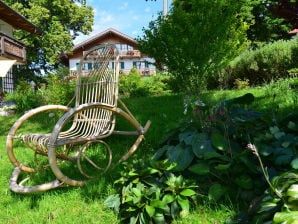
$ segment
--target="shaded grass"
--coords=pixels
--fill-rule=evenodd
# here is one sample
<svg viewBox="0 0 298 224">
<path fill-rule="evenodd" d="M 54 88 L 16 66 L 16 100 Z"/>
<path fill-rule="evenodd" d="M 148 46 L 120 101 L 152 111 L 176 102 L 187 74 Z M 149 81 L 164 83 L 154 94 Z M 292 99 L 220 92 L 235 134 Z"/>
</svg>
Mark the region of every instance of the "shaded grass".
<svg viewBox="0 0 298 224">
<path fill-rule="evenodd" d="M 61 223 L 65 224 L 70 223 L 121 223 L 114 212 L 102 205 L 105 198 L 114 192 L 113 182 L 118 174 L 119 167 L 113 169 L 105 175 L 91 182 L 86 187 L 80 188 L 64 188 L 38 194 L 28 195 L 18 195 L 13 193 L 8 190 L 8 181 L 13 167 L 10 163 L 6 155 L 5 141 L 8 131 L 19 115 L 5 117 L 0 117 L 0 196 L 0 223 Z M 160 142 L 168 132 L 170 130 L 178 125 L 180 121 L 184 119 L 183 110 L 183 95 L 172 95 L 168 96 L 124 99 L 123 99 L 126 104 L 143 126 L 149 118 L 153 122 L 148 132 L 144 141 L 137 151 L 130 160 L 137 158 L 150 159 L 150 157 L 158 147 Z M 297 99 L 295 95 L 295 91 L 289 92 L 280 92 L 276 94 L 274 87 L 270 87 L 249 89 L 238 91 L 211 91 L 202 93 L 200 97 L 204 102 L 215 103 L 219 101 L 237 97 L 249 92 L 254 94 L 256 98 L 256 102 L 252 105 L 253 108 L 282 117 L 289 113 L 297 110 Z M 226 206 L 220 206 L 214 207 L 202 204 L 194 211 L 173 223 L 179 224 L 194 223 L 223 223 L 227 218 L 235 213 L 235 209 L 231 209 Z M 113 150 L 115 161 L 127 150 L 131 144 L 127 137 L 119 136 L 115 136 L 108 140 Z M 35 118 L 30 121 L 28 125 L 28 131 L 50 130 L 55 121 L 50 119 L 49 120 L 48 115 Z M 119 119 L 119 127 L 127 127 L 127 124 Z M 38 178 L 44 178 L 48 175 L 45 173 Z"/>
</svg>

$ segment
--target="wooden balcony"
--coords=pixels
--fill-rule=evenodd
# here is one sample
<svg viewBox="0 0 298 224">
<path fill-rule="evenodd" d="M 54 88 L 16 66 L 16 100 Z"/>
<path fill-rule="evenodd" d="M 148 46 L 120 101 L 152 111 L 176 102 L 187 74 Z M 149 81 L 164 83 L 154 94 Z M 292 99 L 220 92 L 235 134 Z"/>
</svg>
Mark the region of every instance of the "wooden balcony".
<svg viewBox="0 0 298 224">
<path fill-rule="evenodd" d="M 26 48 L 24 44 L 4 34 L 0 32 L 0 57 L 9 59 L 13 60 L 17 60 L 18 63 L 22 63 L 22 64 L 26 63 Z"/>
<path fill-rule="evenodd" d="M 139 50 L 129 50 L 121 51 L 120 49 L 120 57 L 123 58 L 140 58 L 141 56 L 141 54 Z"/>
</svg>

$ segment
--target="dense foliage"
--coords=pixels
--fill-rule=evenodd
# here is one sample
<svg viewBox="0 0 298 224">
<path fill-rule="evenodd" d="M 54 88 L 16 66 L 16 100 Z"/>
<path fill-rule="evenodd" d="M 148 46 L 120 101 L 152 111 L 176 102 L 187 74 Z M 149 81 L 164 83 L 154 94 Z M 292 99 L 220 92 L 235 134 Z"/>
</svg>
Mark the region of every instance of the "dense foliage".
<svg viewBox="0 0 298 224">
<path fill-rule="evenodd" d="M 168 86 L 167 81 L 169 78 L 169 76 L 160 73 L 155 76 L 147 77 L 142 77 L 139 72 L 136 68 L 132 68 L 128 75 L 122 74 L 124 75 L 120 75 L 119 86 L 119 92 L 121 96 L 130 97 L 154 96 L 163 95 L 171 92 Z"/>
<path fill-rule="evenodd" d="M 193 206 L 205 200 L 217 203 L 221 201 L 236 203 L 244 211 L 229 221 L 231 223 L 263 223 L 274 219 L 275 223 L 294 221 L 297 216 L 298 191 L 297 187 L 298 175 L 298 132 L 297 113 L 280 120 L 272 120 L 271 115 L 248 109 L 249 105 L 254 102 L 255 98 L 250 92 L 239 97 L 223 101 L 214 106 L 206 104 L 198 100 L 185 99 L 185 112 L 190 119 L 184 122 L 163 141 L 162 146 L 148 162 L 135 161 L 131 164 L 125 164 L 120 178 L 115 182 L 118 187 L 117 193 L 107 198 L 106 205 L 116 210 L 125 223 L 166 223 L 178 216 L 187 214 Z M 173 187 L 169 187 L 169 183 L 173 183 Z M 249 144 L 251 141 L 257 145 Z"/>
<path fill-rule="evenodd" d="M 80 34 L 87 34 L 92 30 L 94 12 L 92 7 L 85 5 L 85 1 L 71 0 L 62 1 L 58 0 L 51 1 L 47 0 L 17 0 L 19 1 L 11 0 L 5 0 L 8 4 L 34 24 L 42 33 L 42 35 L 36 35 L 20 30 L 16 31 L 14 35 L 18 39 L 22 40 L 27 46 L 27 56 L 28 62 L 27 67 L 32 71 L 39 73 L 41 69 L 47 69 L 60 63 L 59 59 L 62 53 L 71 51 L 73 44 L 73 39 Z"/>
<path fill-rule="evenodd" d="M 149 24 L 149 28 L 144 30 L 144 36 L 139 39 L 139 47 L 141 51 L 156 59 L 157 62 L 166 67 L 175 77 L 176 81 L 176 85 L 185 91 L 189 90 L 198 91 L 206 87 L 205 79 L 218 69 L 226 65 L 229 60 L 238 55 L 246 44 L 246 32 L 248 25 L 244 20 L 245 13 L 242 12 L 242 6 L 246 1 L 236 1 L 226 0 L 225 1 L 213 0 L 209 1 L 205 0 L 190 0 L 181 5 L 179 1 L 175 1 L 172 11 L 166 18 L 160 16 Z"/>
<path fill-rule="evenodd" d="M 231 88 L 235 82 L 236 79 L 244 80 L 248 80 L 250 85 L 258 85 L 266 83 L 279 78 L 284 78 L 289 76 L 289 70 L 297 67 L 298 55 L 298 38 L 294 38 L 296 39 L 286 41 L 282 40 L 267 44 L 257 49 L 253 50 L 248 50 L 244 52 L 237 57 L 220 73 L 217 81 L 219 81 L 222 87 Z M 212 85 L 215 85 L 214 81 Z"/>
</svg>

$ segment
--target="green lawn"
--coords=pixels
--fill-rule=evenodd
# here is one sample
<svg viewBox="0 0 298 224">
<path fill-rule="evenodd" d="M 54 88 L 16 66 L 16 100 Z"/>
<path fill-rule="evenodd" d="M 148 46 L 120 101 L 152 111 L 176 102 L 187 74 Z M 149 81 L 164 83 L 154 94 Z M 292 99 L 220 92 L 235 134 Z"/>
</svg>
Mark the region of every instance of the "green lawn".
<svg viewBox="0 0 298 224">
<path fill-rule="evenodd" d="M 117 173 L 117 169 L 113 170 L 98 180 L 85 187 L 79 188 L 65 188 L 37 194 L 27 195 L 19 195 L 9 192 L 8 183 L 13 167 L 8 160 L 5 146 L 6 136 L 11 126 L 17 118 L 17 115 L 6 117 L 0 117 L 0 174 L 0 223 L 20 223 L 24 224 L 41 223 L 98 223 L 102 224 L 109 223 L 120 223 L 120 221 L 112 210 L 104 207 L 103 202 L 109 194 L 114 193 L 113 182 Z M 140 122 L 144 124 L 149 118 L 152 123 L 145 140 L 133 157 L 143 158 L 148 159 L 158 147 L 159 143 L 166 135 L 168 131 L 178 125 L 180 121 L 184 118 L 183 111 L 183 97 L 179 95 L 125 99 L 124 100 L 128 107 Z M 257 100 L 253 106 L 258 109 L 271 113 L 277 109 L 283 114 L 296 110 L 297 112 L 297 97 L 287 98 L 286 93 L 277 95 L 272 92 L 275 88 L 267 87 L 267 89 L 260 89 L 260 88 L 237 91 L 215 91 L 203 93 L 200 98 L 205 102 L 217 102 L 222 99 L 227 99 L 241 95 L 247 92 L 253 92 Z M 202 204 L 190 214 L 174 222 L 175 224 L 190 223 L 223 223 L 230 216 L 235 214 L 237 206 L 225 205 L 210 205 Z M 125 138 L 112 138 L 112 148 L 116 148 L 115 157 L 119 156 L 123 153 L 120 149 L 129 144 Z M 29 129 L 33 131 L 45 126 L 43 119 L 38 119 L 29 122 Z M 48 120 L 46 126 L 49 127 Z"/>
</svg>

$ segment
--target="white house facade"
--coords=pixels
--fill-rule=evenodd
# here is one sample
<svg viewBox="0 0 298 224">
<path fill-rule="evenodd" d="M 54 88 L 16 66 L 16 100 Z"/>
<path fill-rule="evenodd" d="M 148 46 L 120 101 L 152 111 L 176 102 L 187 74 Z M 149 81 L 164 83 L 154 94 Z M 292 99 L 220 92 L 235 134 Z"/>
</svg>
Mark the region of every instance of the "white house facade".
<svg viewBox="0 0 298 224">
<path fill-rule="evenodd" d="M 124 74 L 128 74 L 134 66 L 139 71 L 141 75 L 155 75 L 156 69 L 154 64 L 155 60 L 146 56 L 140 52 L 137 48 L 137 41 L 130 37 L 114 29 L 110 28 L 76 45 L 75 46 L 72 54 L 67 55 L 68 59 L 67 63 L 70 71 L 70 75 L 75 75 L 78 69 L 80 60 L 83 56 L 84 52 L 88 50 L 97 45 L 108 43 L 112 43 L 116 45 L 120 55 L 119 65 L 120 73 Z M 88 60 L 83 66 L 83 70 L 87 72 L 93 69 L 93 65 L 92 61 L 88 62 Z M 110 67 L 113 68 L 114 66 L 113 62 L 110 62 Z"/>
</svg>

